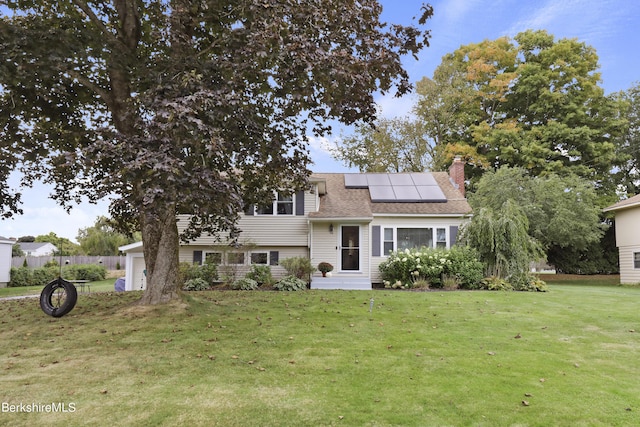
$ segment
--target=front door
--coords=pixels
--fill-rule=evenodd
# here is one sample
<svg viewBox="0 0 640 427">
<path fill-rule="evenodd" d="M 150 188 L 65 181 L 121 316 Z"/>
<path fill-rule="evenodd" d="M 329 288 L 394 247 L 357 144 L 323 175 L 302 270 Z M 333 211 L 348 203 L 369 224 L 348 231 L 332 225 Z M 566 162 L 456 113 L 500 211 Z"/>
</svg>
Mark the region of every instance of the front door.
<svg viewBox="0 0 640 427">
<path fill-rule="evenodd" d="M 359 245 L 360 235 L 360 226 L 357 225 L 353 226 L 347 226 L 343 225 L 341 228 L 341 244 L 340 248 L 341 260 L 341 270 L 346 271 L 360 271 L 360 249 Z"/>
</svg>

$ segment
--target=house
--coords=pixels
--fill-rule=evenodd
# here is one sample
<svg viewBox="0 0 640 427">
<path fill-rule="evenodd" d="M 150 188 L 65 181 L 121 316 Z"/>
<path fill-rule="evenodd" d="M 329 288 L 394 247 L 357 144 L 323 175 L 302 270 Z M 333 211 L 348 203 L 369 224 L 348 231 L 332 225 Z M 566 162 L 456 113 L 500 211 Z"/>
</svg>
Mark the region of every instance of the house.
<svg viewBox="0 0 640 427">
<path fill-rule="evenodd" d="M 53 255 L 58 249 L 56 246 L 49 242 L 17 242 L 22 250 L 26 256 L 46 256 Z"/>
<path fill-rule="evenodd" d="M 6 287 L 10 281 L 10 272 L 12 261 L 12 248 L 15 241 L 0 236 L 0 288 Z"/>
<path fill-rule="evenodd" d="M 210 260 L 220 265 L 219 272 L 223 276 L 240 276 L 254 264 L 270 265 L 275 278 L 287 273 L 279 264 L 279 260 L 290 257 L 309 257 L 313 266 L 325 261 L 335 266 L 331 276 L 324 279 L 318 271 L 312 278 L 311 288 L 338 289 L 371 289 L 372 284 L 381 282 L 378 266 L 386 259 L 389 252 L 414 247 L 450 248 L 456 241 L 459 227 L 469 219 L 472 211 L 464 196 L 464 163 L 457 157 L 448 172 L 415 173 L 314 173 L 310 179 L 311 188 L 293 195 L 275 194 L 272 205 L 261 207 L 251 206 L 242 214 L 238 225 L 242 231 L 239 248 L 221 244 L 212 236 L 202 236 L 179 250 L 180 261 L 200 263 Z M 140 289 L 145 287 L 142 243 L 136 243 L 119 248 L 127 255 L 126 290 Z M 179 232 L 187 225 L 187 217 L 180 217 L 178 222 Z"/>
<path fill-rule="evenodd" d="M 616 245 L 619 251 L 620 282 L 624 284 L 631 284 L 640 283 L 640 194 L 636 196 L 626 199 L 604 209 L 603 212 L 613 212 L 615 215 L 615 223 Z"/>
</svg>

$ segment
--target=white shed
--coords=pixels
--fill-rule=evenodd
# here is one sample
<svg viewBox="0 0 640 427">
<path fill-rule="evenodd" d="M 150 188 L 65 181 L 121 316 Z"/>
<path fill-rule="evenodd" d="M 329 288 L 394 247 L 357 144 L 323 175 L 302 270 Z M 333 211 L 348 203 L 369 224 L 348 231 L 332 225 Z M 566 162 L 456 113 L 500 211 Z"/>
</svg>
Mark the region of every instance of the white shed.
<svg viewBox="0 0 640 427">
<path fill-rule="evenodd" d="M 137 242 L 131 244 L 119 247 L 119 250 L 125 253 L 126 257 L 125 268 L 125 291 L 138 290 L 142 290 L 146 289 L 146 270 L 142 242 Z"/>
<path fill-rule="evenodd" d="M 15 242 L 14 241 L 0 236 L 0 287 L 6 287 L 10 280 L 10 272 L 12 261 L 12 247 Z"/>
</svg>

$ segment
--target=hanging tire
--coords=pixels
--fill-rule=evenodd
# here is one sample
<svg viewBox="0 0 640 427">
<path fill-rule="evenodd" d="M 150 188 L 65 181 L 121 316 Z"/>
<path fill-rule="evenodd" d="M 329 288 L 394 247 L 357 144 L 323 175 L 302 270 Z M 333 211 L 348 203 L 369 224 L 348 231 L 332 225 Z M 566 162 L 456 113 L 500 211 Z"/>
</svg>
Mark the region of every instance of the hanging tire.
<svg viewBox="0 0 640 427">
<path fill-rule="evenodd" d="M 61 278 L 58 278 L 47 284 L 42 291 L 40 297 L 40 305 L 42 310 L 47 314 L 54 317 L 62 317 L 73 309 L 77 301 L 77 291 L 75 285 Z"/>
</svg>

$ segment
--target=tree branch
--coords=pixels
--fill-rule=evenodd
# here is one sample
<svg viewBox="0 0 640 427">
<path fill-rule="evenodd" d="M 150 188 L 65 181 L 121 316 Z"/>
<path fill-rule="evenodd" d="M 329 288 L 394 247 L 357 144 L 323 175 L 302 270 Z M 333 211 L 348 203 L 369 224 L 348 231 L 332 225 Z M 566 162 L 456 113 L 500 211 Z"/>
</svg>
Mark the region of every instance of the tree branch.
<svg viewBox="0 0 640 427">
<path fill-rule="evenodd" d="M 84 86 L 91 90 L 99 96 L 108 104 L 110 104 L 111 100 L 109 91 L 101 87 L 93 82 L 88 78 L 75 70 L 67 70 L 68 75 L 76 80 Z"/>
<path fill-rule="evenodd" d="M 87 4 L 87 3 L 81 0 L 71 0 L 78 8 L 82 10 L 85 14 L 100 30 L 108 39 L 111 43 L 116 44 L 123 45 L 123 43 L 112 33 L 91 9 Z"/>
</svg>

